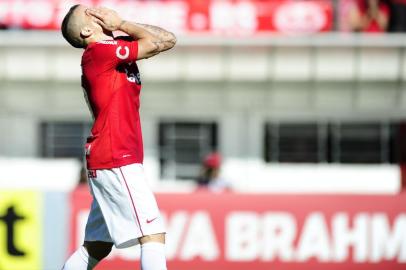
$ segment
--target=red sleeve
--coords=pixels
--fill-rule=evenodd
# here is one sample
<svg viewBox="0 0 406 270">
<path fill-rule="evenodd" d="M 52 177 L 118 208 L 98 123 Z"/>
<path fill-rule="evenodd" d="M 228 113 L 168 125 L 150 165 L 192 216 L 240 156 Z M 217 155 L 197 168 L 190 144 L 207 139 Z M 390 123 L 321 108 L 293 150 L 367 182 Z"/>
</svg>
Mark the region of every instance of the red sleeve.
<svg viewBox="0 0 406 270">
<path fill-rule="evenodd" d="M 119 40 L 108 40 L 99 42 L 93 45 L 92 51 L 92 55 L 93 61 L 99 65 L 104 66 L 108 68 L 116 68 L 120 64 L 124 63 L 133 62 L 137 60 L 138 52 L 138 41 L 130 41 L 118 39 Z"/>
</svg>

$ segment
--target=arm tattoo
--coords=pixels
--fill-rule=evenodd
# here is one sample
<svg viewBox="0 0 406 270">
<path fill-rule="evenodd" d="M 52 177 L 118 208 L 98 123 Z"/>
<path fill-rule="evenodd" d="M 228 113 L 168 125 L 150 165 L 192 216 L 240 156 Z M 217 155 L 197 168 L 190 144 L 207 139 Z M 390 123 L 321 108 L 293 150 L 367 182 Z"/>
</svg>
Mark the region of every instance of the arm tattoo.
<svg viewBox="0 0 406 270">
<path fill-rule="evenodd" d="M 172 35 L 171 33 L 157 26 L 150 25 L 144 24 L 140 24 L 138 23 L 136 24 L 143 28 L 147 30 L 154 35 L 160 39 L 166 40 L 164 39 L 169 39 Z"/>
<path fill-rule="evenodd" d="M 173 47 L 173 46 L 175 42 L 173 41 L 154 41 L 153 43 L 155 46 L 155 50 L 153 50 L 157 53 L 162 52 L 168 50 Z"/>
<path fill-rule="evenodd" d="M 125 31 L 125 32 L 136 39 L 140 39 L 147 35 L 153 45 L 152 51 L 151 52 L 153 56 L 167 50 L 171 49 L 176 44 L 177 40 L 174 34 L 162 28 L 155 26 L 132 22 L 129 24 L 136 26 L 136 27 L 134 31 L 139 33 L 132 34 Z M 124 21 L 120 24 L 120 28 L 124 28 L 122 27 L 125 26 L 127 21 Z M 140 33 L 144 31 L 144 34 Z"/>
<path fill-rule="evenodd" d="M 167 48 L 168 45 L 172 45 L 172 46 L 176 43 L 176 39 L 174 35 L 170 32 L 165 30 L 164 29 L 157 26 L 142 24 L 137 23 L 137 25 L 145 29 L 155 36 L 159 41 L 155 42 L 161 50 L 161 48 L 163 49 Z"/>
</svg>

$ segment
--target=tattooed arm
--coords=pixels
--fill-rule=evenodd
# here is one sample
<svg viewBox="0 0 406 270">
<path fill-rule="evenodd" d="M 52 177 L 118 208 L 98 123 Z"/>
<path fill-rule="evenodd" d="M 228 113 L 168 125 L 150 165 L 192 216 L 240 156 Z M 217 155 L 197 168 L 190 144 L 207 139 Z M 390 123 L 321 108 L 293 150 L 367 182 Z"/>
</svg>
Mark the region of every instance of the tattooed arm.
<svg viewBox="0 0 406 270">
<path fill-rule="evenodd" d="M 136 23 L 134 23 L 138 26 L 148 31 L 156 37 L 160 42 L 159 44 L 160 48 L 160 52 L 165 51 L 171 49 L 175 45 L 177 40 L 174 34 L 160 27 L 151 25 Z"/>
<path fill-rule="evenodd" d="M 138 59 L 148 58 L 167 50 L 171 49 L 176 43 L 176 38 L 174 34 L 156 26 L 133 23 L 123 20 L 121 18 L 115 11 L 105 8 L 92 8 L 87 10 L 88 13 L 96 18 L 98 23 L 107 31 L 112 31 L 119 30 L 124 32 L 138 41 Z"/>
<path fill-rule="evenodd" d="M 139 59 L 148 58 L 157 54 L 164 51 L 171 49 L 176 43 L 176 38 L 174 34 L 159 27 L 150 25 L 146 25 L 142 24 L 123 21 L 119 29 L 120 30 L 126 33 L 135 39 L 139 41 Z"/>
</svg>

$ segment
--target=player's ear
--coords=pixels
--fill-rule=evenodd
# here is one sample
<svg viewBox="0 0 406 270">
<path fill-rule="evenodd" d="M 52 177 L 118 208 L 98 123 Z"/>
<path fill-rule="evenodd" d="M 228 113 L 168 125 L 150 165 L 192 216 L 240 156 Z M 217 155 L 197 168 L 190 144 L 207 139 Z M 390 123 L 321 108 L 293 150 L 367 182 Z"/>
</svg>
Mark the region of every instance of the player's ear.
<svg viewBox="0 0 406 270">
<path fill-rule="evenodd" d="M 93 33 L 93 30 L 89 27 L 86 26 L 82 28 L 80 34 L 83 37 L 81 38 L 86 38 L 90 37 Z"/>
</svg>

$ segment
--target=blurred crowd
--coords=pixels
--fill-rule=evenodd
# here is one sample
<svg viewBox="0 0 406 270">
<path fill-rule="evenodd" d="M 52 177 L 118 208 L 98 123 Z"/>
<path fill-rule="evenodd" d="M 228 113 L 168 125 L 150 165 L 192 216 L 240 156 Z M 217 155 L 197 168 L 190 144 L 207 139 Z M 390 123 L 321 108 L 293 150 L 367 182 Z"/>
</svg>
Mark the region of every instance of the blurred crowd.
<svg viewBox="0 0 406 270">
<path fill-rule="evenodd" d="M 359 32 L 402 32 L 406 31 L 406 0 L 354 0 L 348 11 L 348 20 L 349 26 L 352 31 Z"/>
</svg>

